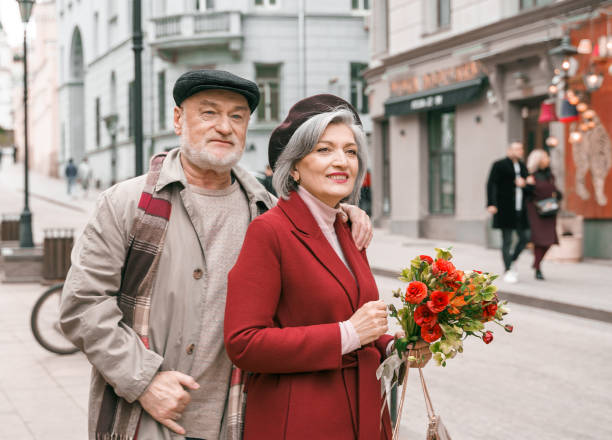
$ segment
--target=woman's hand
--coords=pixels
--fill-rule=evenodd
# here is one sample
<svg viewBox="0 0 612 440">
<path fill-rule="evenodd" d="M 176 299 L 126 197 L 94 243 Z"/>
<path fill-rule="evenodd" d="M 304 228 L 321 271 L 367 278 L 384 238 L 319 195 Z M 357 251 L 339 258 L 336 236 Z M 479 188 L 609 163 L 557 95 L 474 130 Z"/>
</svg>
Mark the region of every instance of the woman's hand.
<svg viewBox="0 0 612 440">
<path fill-rule="evenodd" d="M 529 175 L 526 179 L 526 183 L 530 185 L 535 185 L 535 179 L 533 175 Z"/>
<path fill-rule="evenodd" d="M 388 328 L 387 319 L 387 309 L 386 304 L 382 301 L 372 301 L 365 304 L 359 309 L 354 314 L 349 320 L 355 329 L 359 337 L 362 346 L 366 345 L 374 341 L 387 332 Z"/>
</svg>

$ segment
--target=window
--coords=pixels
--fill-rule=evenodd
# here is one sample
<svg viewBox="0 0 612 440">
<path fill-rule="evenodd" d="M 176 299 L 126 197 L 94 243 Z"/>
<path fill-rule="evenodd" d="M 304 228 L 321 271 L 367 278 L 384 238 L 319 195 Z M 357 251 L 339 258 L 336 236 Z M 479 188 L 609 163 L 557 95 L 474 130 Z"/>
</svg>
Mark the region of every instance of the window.
<svg viewBox="0 0 612 440">
<path fill-rule="evenodd" d="M 97 57 L 99 52 L 98 38 L 99 32 L 99 16 L 98 12 L 94 12 L 93 27 L 93 49 L 94 57 Z"/>
<path fill-rule="evenodd" d="M 278 2 L 277 0 L 254 0 L 254 2 L 255 6 L 268 7 L 273 7 L 277 6 Z"/>
<path fill-rule="evenodd" d="M 367 63 L 351 63 L 350 68 L 351 72 L 350 85 L 351 94 L 350 99 L 351 104 L 356 108 L 359 113 L 368 113 L 368 100 L 366 94 L 365 95 L 366 82 L 361 73 L 361 72 L 367 68 Z"/>
<path fill-rule="evenodd" d="M 195 11 L 199 11 L 212 10 L 214 9 L 214 0 L 193 0 L 193 6 Z"/>
<path fill-rule="evenodd" d="M 450 0 L 436 0 L 437 4 L 437 27 L 440 28 L 448 27 L 450 24 Z"/>
<path fill-rule="evenodd" d="M 259 105 L 257 111 L 257 118 L 259 122 L 278 121 L 279 117 L 280 98 L 279 94 L 280 84 L 280 65 L 256 65 L 256 81 L 260 90 L 261 96 Z"/>
<path fill-rule="evenodd" d="M 519 6 L 520 10 L 525 10 L 533 8 L 542 6 L 553 3 L 553 0 L 519 0 Z"/>
<path fill-rule="evenodd" d="M 352 10 L 369 10 L 370 8 L 370 0 L 352 0 Z"/>
<path fill-rule="evenodd" d="M 100 97 L 96 97 L 95 102 L 95 141 L 96 147 L 100 148 L 101 142 L 101 118 L 100 101 Z"/>
<path fill-rule="evenodd" d="M 118 11 L 117 10 L 117 0 L 107 0 L 108 15 L 109 19 L 109 20 L 117 16 Z"/>
<path fill-rule="evenodd" d="M 391 214 L 391 173 L 390 158 L 389 135 L 389 122 L 386 120 L 380 124 L 381 129 L 382 159 L 382 180 L 383 184 L 382 189 L 382 210 L 384 215 L 387 216 Z"/>
<path fill-rule="evenodd" d="M 129 90 L 128 97 L 128 112 L 129 110 L 128 119 L 128 137 L 133 137 L 134 133 L 134 115 L 135 117 L 134 108 L 134 81 L 130 81 L 128 86 Z"/>
<path fill-rule="evenodd" d="M 446 29 L 450 27 L 451 21 L 451 0 L 422 0 L 422 8 L 424 15 L 423 24 L 424 22 L 424 33 L 426 34 L 433 33 L 441 29 Z"/>
<path fill-rule="evenodd" d="M 162 130 L 166 128 L 166 92 L 165 88 L 166 84 L 166 78 L 165 71 L 160 71 L 157 76 L 158 82 L 158 119 L 159 129 Z"/>
<path fill-rule="evenodd" d="M 454 155 L 455 117 L 454 111 L 444 110 L 445 111 L 429 112 L 428 117 L 429 165 L 429 206 L 431 214 L 454 214 L 455 184 Z"/>
</svg>

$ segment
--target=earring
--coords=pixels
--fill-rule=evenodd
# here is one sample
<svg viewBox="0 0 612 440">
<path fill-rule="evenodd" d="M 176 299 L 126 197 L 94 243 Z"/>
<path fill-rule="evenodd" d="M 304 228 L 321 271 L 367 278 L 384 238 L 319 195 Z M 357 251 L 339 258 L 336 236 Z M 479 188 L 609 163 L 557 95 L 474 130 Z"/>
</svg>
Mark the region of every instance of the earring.
<svg viewBox="0 0 612 440">
<path fill-rule="evenodd" d="M 301 178 L 299 176 L 299 172 L 298 174 L 298 179 L 296 179 L 292 174 L 291 176 L 295 183 L 295 184 L 299 186 L 301 182 Z"/>
</svg>

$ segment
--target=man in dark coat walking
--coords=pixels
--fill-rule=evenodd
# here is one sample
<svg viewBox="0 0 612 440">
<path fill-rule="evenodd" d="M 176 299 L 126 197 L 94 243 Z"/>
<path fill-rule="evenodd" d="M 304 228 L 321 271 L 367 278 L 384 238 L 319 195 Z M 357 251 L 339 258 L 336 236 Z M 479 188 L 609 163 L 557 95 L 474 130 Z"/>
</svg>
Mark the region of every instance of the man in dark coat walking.
<svg viewBox="0 0 612 440">
<path fill-rule="evenodd" d="M 504 281 L 509 282 L 518 282 L 518 275 L 514 263 L 528 242 L 527 231 L 529 226 L 525 206 L 525 200 L 523 189 L 526 184 L 527 170 L 525 165 L 522 161 L 524 154 L 524 148 L 522 142 L 512 142 L 507 151 L 507 157 L 497 161 L 492 165 L 487 184 L 487 211 L 493 215 L 493 227 L 502 231 L 502 254 L 505 268 Z M 518 241 L 511 251 L 513 232 L 517 233 Z"/>
</svg>

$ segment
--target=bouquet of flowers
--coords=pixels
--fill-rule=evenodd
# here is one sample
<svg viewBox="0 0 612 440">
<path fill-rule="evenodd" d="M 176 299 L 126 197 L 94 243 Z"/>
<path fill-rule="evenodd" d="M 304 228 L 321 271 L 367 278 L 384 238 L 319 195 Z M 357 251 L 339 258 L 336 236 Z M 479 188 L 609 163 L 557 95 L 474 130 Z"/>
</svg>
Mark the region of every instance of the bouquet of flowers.
<svg viewBox="0 0 612 440">
<path fill-rule="evenodd" d="M 402 270 L 399 280 L 408 283 L 407 288 L 394 291 L 394 297 L 401 299 L 402 307 L 398 308 L 389 304 L 390 316 L 396 318 L 405 333 L 404 337 L 396 339 L 393 353 L 382 363 L 377 372 L 377 378 L 381 380 L 382 390 L 389 400 L 392 383 L 404 381 L 402 377 L 406 367 L 423 367 L 431 354 L 438 365 L 446 366 L 447 361 L 463 351 L 463 340 L 470 336 L 481 338 L 486 345 L 493 341 L 493 332 L 485 328 L 486 323 L 495 323 L 508 332 L 513 332 L 513 325 L 502 323 L 504 316 L 508 313 L 507 302 L 498 300 L 496 286 L 492 283 L 498 276 L 475 270 L 465 272 L 456 268 L 451 261 L 452 255 L 449 248 L 445 250 L 436 248 L 436 260 L 426 255 L 420 255 L 412 260 L 409 267 Z M 424 349 L 432 353 L 423 354 Z"/>
</svg>

